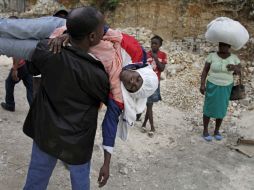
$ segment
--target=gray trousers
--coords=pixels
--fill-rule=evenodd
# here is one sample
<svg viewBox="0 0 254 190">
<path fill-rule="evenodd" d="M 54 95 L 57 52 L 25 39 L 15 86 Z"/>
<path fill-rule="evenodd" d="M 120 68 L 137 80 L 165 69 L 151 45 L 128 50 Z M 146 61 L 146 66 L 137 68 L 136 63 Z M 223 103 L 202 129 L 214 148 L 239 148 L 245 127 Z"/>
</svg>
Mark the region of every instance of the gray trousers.
<svg viewBox="0 0 254 190">
<path fill-rule="evenodd" d="M 61 18 L 49 16 L 47 17 L 43 17 L 31 19 L 0 19 L 0 55 L 5 55 L 11 57 L 21 58 L 26 60 L 30 60 L 38 41 L 49 37 L 53 31 L 57 28 L 66 25 L 66 20 Z"/>
</svg>

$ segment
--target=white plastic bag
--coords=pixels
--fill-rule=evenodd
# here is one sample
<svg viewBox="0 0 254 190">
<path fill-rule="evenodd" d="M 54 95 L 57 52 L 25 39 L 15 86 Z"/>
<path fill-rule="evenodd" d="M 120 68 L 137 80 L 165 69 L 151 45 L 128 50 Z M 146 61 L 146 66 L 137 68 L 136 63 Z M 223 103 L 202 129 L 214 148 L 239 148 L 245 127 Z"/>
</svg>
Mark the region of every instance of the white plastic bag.
<svg viewBox="0 0 254 190">
<path fill-rule="evenodd" d="M 222 42 L 231 45 L 233 49 L 238 50 L 244 46 L 249 39 L 249 34 L 245 27 L 239 23 L 239 22 L 226 17 L 219 17 L 207 24 L 207 31 L 205 35 L 206 39 L 211 42 L 213 43 L 217 43 Z"/>
</svg>

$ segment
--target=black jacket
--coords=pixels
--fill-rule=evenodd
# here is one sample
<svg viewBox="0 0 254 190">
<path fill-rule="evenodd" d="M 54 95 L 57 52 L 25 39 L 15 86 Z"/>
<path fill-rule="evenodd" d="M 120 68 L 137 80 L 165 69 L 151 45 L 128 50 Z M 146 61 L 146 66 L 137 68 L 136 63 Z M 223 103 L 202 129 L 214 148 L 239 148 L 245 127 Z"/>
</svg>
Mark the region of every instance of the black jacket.
<svg viewBox="0 0 254 190">
<path fill-rule="evenodd" d="M 102 64 L 87 53 L 82 52 L 82 50 L 71 47 L 64 48 L 60 54 L 54 54 L 50 52 L 46 39 L 38 44 L 31 61 L 28 65 L 29 71 L 35 75 L 42 74 L 42 80 L 41 86 L 33 102 L 25 121 L 23 128 L 24 133 L 33 139 L 43 151 L 69 164 L 83 164 L 87 162 L 91 159 L 96 131 L 97 124 L 98 109 L 101 101 L 107 105 L 107 101 L 109 90 L 109 80 Z"/>
</svg>

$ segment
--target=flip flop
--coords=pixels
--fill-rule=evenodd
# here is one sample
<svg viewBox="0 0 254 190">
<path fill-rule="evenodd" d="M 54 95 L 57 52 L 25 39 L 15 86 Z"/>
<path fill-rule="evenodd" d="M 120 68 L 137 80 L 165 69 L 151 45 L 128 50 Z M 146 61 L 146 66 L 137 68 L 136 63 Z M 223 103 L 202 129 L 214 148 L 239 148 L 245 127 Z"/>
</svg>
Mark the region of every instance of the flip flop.
<svg viewBox="0 0 254 190">
<path fill-rule="evenodd" d="M 152 138 L 154 135 L 154 131 L 149 131 L 148 134 L 148 136 Z"/>
<path fill-rule="evenodd" d="M 213 136 L 215 137 L 214 138 L 218 141 L 222 140 L 223 138 L 221 134 L 217 134 Z"/>
<path fill-rule="evenodd" d="M 142 133 L 146 133 L 147 132 L 146 127 L 141 127 L 141 131 Z"/>
<path fill-rule="evenodd" d="M 206 140 L 208 142 L 212 141 L 212 136 L 208 135 L 209 136 L 203 136 L 204 140 Z"/>
</svg>

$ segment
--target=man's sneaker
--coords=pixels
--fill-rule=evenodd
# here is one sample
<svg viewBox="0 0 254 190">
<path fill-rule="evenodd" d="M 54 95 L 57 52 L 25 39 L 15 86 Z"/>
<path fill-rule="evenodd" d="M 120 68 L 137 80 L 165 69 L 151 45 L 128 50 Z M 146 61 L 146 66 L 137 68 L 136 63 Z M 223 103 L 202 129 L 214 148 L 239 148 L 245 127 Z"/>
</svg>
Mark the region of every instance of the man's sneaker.
<svg viewBox="0 0 254 190">
<path fill-rule="evenodd" d="M 13 107 L 8 106 L 6 103 L 2 102 L 1 103 L 1 107 L 5 110 L 13 112 L 15 111 L 15 108 Z"/>
</svg>

